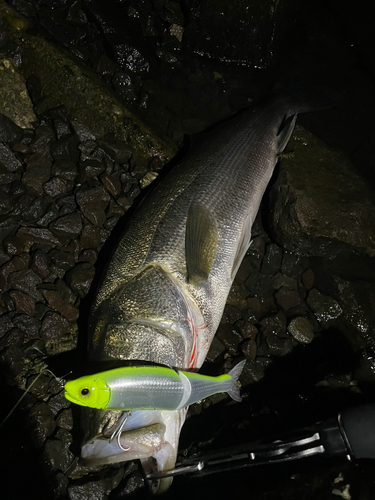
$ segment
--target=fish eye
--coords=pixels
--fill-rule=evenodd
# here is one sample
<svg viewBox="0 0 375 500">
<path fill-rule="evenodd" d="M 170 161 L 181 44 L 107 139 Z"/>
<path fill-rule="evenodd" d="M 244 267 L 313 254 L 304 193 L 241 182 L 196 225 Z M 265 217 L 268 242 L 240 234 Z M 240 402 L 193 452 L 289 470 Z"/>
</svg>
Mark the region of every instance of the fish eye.
<svg viewBox="0 0 375 500">
<path fill-rule="evenodd" d="M 89 394 L 89 392 L 90 392 L 88 388 L 85 388 L 81 390 L 81 395 L 85 396 Z"/>
</svg>

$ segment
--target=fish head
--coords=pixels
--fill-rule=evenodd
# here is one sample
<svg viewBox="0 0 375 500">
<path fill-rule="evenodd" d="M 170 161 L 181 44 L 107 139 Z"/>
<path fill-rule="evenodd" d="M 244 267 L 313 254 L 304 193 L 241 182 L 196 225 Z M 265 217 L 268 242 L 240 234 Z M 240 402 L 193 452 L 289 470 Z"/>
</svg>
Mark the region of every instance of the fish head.
<svg viewBox="0 0 375 500">
<path fill-rule="evenodd" d="M 130 413 L 120 433 L 114 439 L 114 433 L 119 429 L 118 425 L 123 417 L 123 412 L 114 410 L 97 410 L 89 408 L 82 408 L 81 419 L 84 434 L 81 452 L 80 465 L 89 468 L 133 460 L 140 459 L 145 473 L 166 471 L 175 467 L 180 431 L 185 420 L 187 408 L 172 411 L 152 410 L 137 410 Z M 168 478 L 147 484 L 153 492 L 160 493 L 170 485 L 170 478 Z"/>
<path fill-rule="evenodd" d="M 101 409 L 107 406 L 110 396 L 110 390 L 103 378 L 95 376 L 84 376 L 74 380 L 66 382 L 64 389 L 65 389 L 65 398 L 78 405 L 97 409 Z"/>
</svg>

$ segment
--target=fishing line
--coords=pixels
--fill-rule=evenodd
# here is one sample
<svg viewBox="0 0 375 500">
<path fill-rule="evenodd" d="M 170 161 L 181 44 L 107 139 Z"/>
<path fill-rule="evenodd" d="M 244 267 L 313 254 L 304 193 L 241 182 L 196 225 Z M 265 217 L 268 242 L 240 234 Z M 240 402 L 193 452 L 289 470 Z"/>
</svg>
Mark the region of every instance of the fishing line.
<svg viewBox="0 0 375 500">
<path fill-rule="evenodd" d="M 50 370 L 46 368 L 40 371 L 40 372 L 18 400 L 13 407 L 9 412 L 4 419 L 0 424 L 0 429 L 8 419 L 13 413 L 14 411 L 21 402 L 26 395 L 41 376 L 45 373 L 49 373 L 56 379 L 58 383 L 63 384 L 64 382 L 64 378 L 68 375 L 72 373 L 72 371 L 71 371 L 67 373 L 62 377 L 58 377 Z"/>
</svg>

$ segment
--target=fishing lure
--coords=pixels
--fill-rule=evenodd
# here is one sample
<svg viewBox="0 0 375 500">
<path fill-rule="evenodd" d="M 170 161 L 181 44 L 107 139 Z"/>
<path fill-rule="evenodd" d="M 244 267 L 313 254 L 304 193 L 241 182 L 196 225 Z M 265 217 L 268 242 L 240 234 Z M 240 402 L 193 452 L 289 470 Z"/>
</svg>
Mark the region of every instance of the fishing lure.
<svg viewBox="0 0 375 500">
<path fill-rule="evenodd" d="M 165 367 L 156 366 L 124 367 L 106 371 L 97 374 L 81 377 L 65 384 L 65 398 L 78 405 L 99 409 L 124 410 L 174 410 L 182 408 L 216 393 L 225 392 L 234 400 L 241 401 L 239 387 L 237 382 L 246 361 L 244 360 L 239 363 L 227 374 L 216 377 L 207 376 L 196 373 L 185 372 Z"/>
</svg>

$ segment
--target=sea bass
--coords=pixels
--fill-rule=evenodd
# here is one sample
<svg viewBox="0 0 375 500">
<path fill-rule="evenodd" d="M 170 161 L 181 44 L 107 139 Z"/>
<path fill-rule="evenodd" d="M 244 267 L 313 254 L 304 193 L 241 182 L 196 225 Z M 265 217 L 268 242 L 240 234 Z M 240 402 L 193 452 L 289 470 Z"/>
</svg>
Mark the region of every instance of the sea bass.
<svg viewBox="0 0 375 500">
<path fill-rule="evenodd" d="M 298 87 L 293 95 L 283 93 L 275 94 L 262 105 L 245 110 L 208 133 L 142 202 L 130 220 L 109 262 L 91 312 L 90 329 L 90 357 L 97 361 L 119 360 L 142 360 L 186 370 L 198 369 L 202 365 L 219 324 L 231 285 L 251 240 L 251 228 L 275 166 L 291 135 L 299 112 L 322 108 L 332 104 L 332 97 L 319 93 L 301 97 Z M 162 443 L 142 463 L 147 471 L 154 463 L 160 472 L 174 467 L 180 431 L 186 415 L 186 408 L 170 411 L 136 411 L 131 414 L 120 436 L 121 447 L 114 451 L 112 442 L 105 446 L 103 435 L 108 437 L 121 417 L 120 412 L 84 409 L 85 443 L 81 451 L 86 464 L 108 463 L 127 460 L 137 457 L 137 450 L 126 439 L 127 430 L 162 422 L 166 429 Z M 168 487 L 168 479 L 161 482 L 159 491 Z"/>
<path fill-rule="evenodd" d="M 237 380 L 241 374 L 245 361 L 240 361 L 228 374 L 215 377 L 207 376 L 195 373 L 181 371 L 159 366 L 136 366 L 124 367 L 106 371 L 97 374 L 80 377 L 65 384 L 65 397 L 72 402 L 79 405 L 99 409 L 126 410 L 178 410 L 216 393 L 226 392 L 236 401 L 241 401 Z"/>
</svg>

